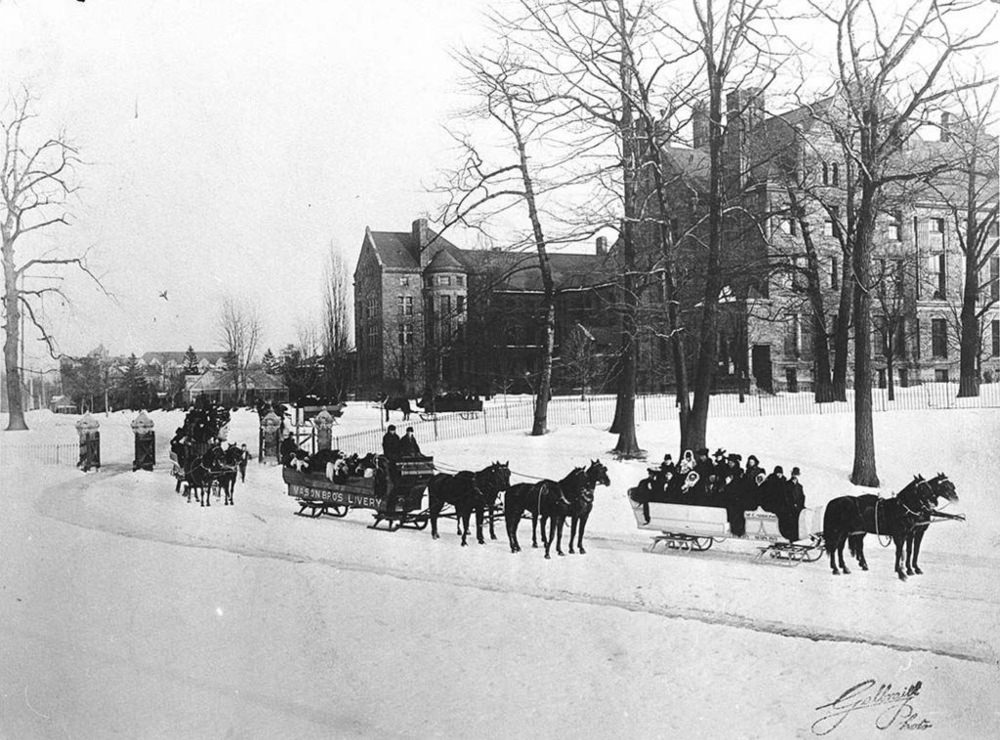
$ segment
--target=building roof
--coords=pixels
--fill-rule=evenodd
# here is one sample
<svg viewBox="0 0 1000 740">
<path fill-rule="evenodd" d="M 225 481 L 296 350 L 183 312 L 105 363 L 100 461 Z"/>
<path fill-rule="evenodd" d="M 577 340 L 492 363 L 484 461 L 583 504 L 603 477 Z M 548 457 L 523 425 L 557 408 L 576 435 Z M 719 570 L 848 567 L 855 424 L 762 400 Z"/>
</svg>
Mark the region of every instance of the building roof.
<svg viewBox="0 0 1000 740">
<path fill-rule="evenodd" d="M 233 388 L 233 375 L 230 371 L 210 370 L 203 374 L 196 376 L 188 376 L 186 388 L 187 392 L 210 392 L 230 390 Z M 282 378 L 268 374 L 260 370 L 248 370 L 246 374 L 246 388 L 254 390 L 282 390 L 286 388 L 286 384 Z"/>
<path fill-rule="evenodd" d="M 490 250 L 466 250 L 463 255 L 468 259 L 474 261 L 482 277 L 492 281 L 493 290 L 521 292 L 543 292 L 543 284 L 537 254 L 533 252 L 515 253 Z M 550 252 L 548 256 L 555 286 L 559 290 L 569 290 L 593 287 L 607 283 L 615 271 L 608 255 Z"/>
<path fill-rule="evenodd" d="M 370 241 L 384 269 L 402 269 L 414 271 L 420 271 L 419 256 L 417 247 L 411 232 L 395 232 L 366 230 L 366 238 L 370 236 Z M 461 250 L 445 238 L 436 232 L 428 229 L 430 240 L 426 248 L 445 251 L 455 259 L 460 265 L 464 264 L 460 257 Z"/>
<path fill-rule="evenodd" d="M 139 358 L 149 365 L 154 359 L 165 365 L 170 359 L 179 364 L 183 364 L 188 351 L 160 351 L 146 352 Z M 224 358 L 227 353 L 223 351 L 197 351 L 196 349 L 195 353 L 199 361 L 205 359 L 212 363 Z"/>
</svg>

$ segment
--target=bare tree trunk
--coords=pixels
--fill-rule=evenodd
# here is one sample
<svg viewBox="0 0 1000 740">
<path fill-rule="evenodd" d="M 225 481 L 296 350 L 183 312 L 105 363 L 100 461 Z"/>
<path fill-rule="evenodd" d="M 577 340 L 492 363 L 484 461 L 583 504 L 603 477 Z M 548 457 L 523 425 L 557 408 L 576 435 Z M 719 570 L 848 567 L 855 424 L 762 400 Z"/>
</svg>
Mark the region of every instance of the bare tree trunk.
<svg viewBox="0 0 1000 740">
<path fill-rule="evenodd" d="M 17 275 L 13 260 L 13 249 L 8 249 L 7 228 L 3 227 L 3 261 L 5 282 L 4 311 L 6 319 L 4 349 L 4 357 L 9 415 L 8 425 L 5 431 L 22 431 L 28 429 L 25 421 L 22 395 L 19 348 L 20 334 L 20 300 L 17 285 Z"/>
<path fill-rule="evenodd" d="M 871 370 L 871 261 L 872 238 L 875 222 L 874 188 L 866 182 L 862 194 L 862 201 L 855 233 L 856 240 L 853 246 L 854 288 L 854 364 L 855 368 L 854 389 L 855 452 L 851 480 L 856 485 L 874 487 L 880 485 L 876 470 L 874 439 Z"/>
<path fill-rule="evenodd" d="M 964 237 L 965 269 L 963 284 L 963 297 L 960 315 L 961 330 L 960 335 L 960 373 L 958 397 L 979 397 L 979 379 L 976 365 L 980 347 L 980 327 L 976 309 L 976 302 L 979 295 L 979 277 L 978 270 L 980 249 L 977 231 L 978 223 L 976 181 L 977 156 L 973 151 L 966 180 L 966 213 L 965 217 L 966 233 Z"/>
</svg>

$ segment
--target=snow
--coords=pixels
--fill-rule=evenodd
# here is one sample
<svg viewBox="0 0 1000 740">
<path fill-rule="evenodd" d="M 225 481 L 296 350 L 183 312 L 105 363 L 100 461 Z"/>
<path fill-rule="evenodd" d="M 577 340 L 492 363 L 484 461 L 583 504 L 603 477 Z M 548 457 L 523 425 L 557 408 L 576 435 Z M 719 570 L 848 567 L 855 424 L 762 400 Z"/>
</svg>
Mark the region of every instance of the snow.
<svg viewBox="0 0 1000 740">
<path fill-rule="evenodd" d="M 608 452 L 616 439 L 595 425 L 560 426 L 542 438 L 515 431 L 435 442 L 419 435 L 424 450 L 447 468 L 481 468 L 494 460 L 509 461 L 516 482 L 528 476 L 562 477 L 572 466 L 600 458 L 608 465 L 612 486 L 598 489 L 586 541 L 588 554 L 543 559 L 530 545 L 530 522 L 521 524 L 522 553 L 510 554 L 502 521 L 496 523 L 497 540 L 461 549 L 450 519 L 435 542 L 427 531 L 371 532 L 371 511 L 354 511 L 343 520 L 297 518 L 276 466 L 252 463 L 233 507 L 200 508 L 175 494 L 165 447 L 182 414 L 156 411 L 157 470 L 132 472 L 131 413 L 100 415 L 103 469 L 97 473 L 22 461 L 31 446 L 75 442 L 74 418 L 33 411 L 30 432 L 0 435 L 5 510 L 0 525 L 0 731 L 3 737 L 352 737 L 555 736 L 569 731 L 584 737 L 806 737 L 832 728 L 829 737 L 901 735 L 925 721 L 922 737 L 995 737 L 1000 729 L 1000 595 L 996 579 L 1000 533 L 994 486 L 1000 472 L 1000 413 L 995 408 L 885 412 L 874 415 L 879 472 L 887 496 L 917 474 L 945 472 L 954 480 L 967 521 L 933 524 L 920 557 L 925 575 L 900 583 L 892 570 L 892 551 L 866 538 L 870 571 L 833 578 L 825 558 L 791 568 L 757 560 L 750 542 L 726 541 L 703 553 L 644 552 L 650 534 L 638 531 L 625 492 L 644 475 L 645 462 L 614 460 Z M 758 456 L 766 466 L 801 467 L 809 507 L 858 490 L 848 483 L 853 435 L 851 414 L 712 419 L 711 445 Z M 858 709 L 842 717 L 819 709 L 867 678 L 900 691 L 921 681 L 920 690 L 896 717 L 900 703 Z M 638 437 L 652 460 L 677 449 L 675 421 L 641 423 Z M 379 409 L 352 403 L 334 431 L 343 435 L 379 429 Z M 229 438 L 256 450 L 256 415 L 237 411 Z"/>
</svg>

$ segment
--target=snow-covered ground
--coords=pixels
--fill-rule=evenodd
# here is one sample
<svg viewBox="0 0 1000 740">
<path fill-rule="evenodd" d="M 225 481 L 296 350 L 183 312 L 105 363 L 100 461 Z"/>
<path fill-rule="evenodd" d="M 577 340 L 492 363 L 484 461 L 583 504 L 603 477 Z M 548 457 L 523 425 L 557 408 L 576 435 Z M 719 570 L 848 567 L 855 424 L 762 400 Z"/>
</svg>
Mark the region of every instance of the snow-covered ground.
<svg viewBox="0 0 1000 740">
<path fill-rule="evenodd" d="M 233 507 L 198 508 L 175 494 L 165 447 L 182 414 L 155 412 L 159 464 L 155 472 L 131 472 L 131 414 L 101 415 L 103 470 L 85 475 L 70 466 L 17 463 L 16 448 L 75 441 L 74 418 L 33 412 L 30 432 L 2 436 L 4 509 L 0 522 L 0 731 L 2 737 L 556 737 L 567 733 L 584 737 L 869 737 L 919 730 L 924 737 L 996 737 L 1000 730 L 1000 587 L 1000 517 L 995 496 L 1000 470 L 1000 411 L 994 409 L 884 412 L 875 416 L 879 473 L 887 495 L 918 473 L 946 472 L 955 481 L 967 521 L 933 524 L 920 559 L 926 575 L 899 582 L 892 571 L 892 551 L 867 538 L 870 571 L 833 578 L 824 560 L 792 567 L 757 562 L 751 542 L 727 541 L 702 554 L 647 553 L 648 534 L 637 530 L 625 491 L 643 476 L 644 463 L 610 458 L 614 438 L 594 425 L 561 426 L 541 439 L 514 432 L 439 442 L 421 440 L 425 451 L 449 468 L 479 468 L 498 458 L 519 475 L 561 477 L 573 466 L 599 457 L 608 465 L 613 486 L 600 489 L 587 534 L 588 554 L 544 560 L 537 549 L 511 555 L 499 521 L 496 540 L 462 549 L 449 521 L 437 542 L 425 531 L 373 532 L 370 511 L 355 511 L 342 520 L 297 518 L 277 467 L 252 464 Z M 712 420 L 711 445 L 758 456 L 767 465 L 800 466 L 810 507 L 856 490 L 848 483 L 853 435 L 851 414 Z M 653 460 L 676 448 L 675 422 L 641 424 L 638 438 Z M 341 435 L 379 427 L 378 409 L 353 403 L 339 422 Z M 229 439 L 256 447 L 256 416 L 238 412 Z M 530 543 L 530 524 L 523 523 L 521 545 Z"/>
</svg>

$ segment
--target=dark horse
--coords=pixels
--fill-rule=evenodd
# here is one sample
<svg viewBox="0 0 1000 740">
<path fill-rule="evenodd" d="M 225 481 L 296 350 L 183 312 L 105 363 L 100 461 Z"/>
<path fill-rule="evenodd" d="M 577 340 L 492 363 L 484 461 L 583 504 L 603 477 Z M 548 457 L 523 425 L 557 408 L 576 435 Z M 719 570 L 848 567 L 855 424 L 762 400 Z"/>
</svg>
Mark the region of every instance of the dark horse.
<svg viewBox="0 0 1000 740">
<path fill-rule="evenodd" d="M 953 515 L 935 510 L 941 497 L 950 502 L 958 502 L 958 496 L 954 485 L 943 472 L 926 481 L 926 498 L 914 525 L 905 536 L 905 572 L 907 576 L 923 574 L 917 563 L 921 543 L 928 526 L 934 518 L 957 520 L 965 520 L 964 515 Z M 850 535 L 848 539 L 849 550 L 856 558 L 862 570 L 869 570 L 863 549 L 864 533 Z M 922 476 L 916 476 L 915 481 L 923 481 Z"/>
<path fill-rule="evenodd" d="M 189 503 L 193 492 L 202 507 L 210 506 L 210 496 L 213 483 L 219 485 L 220 490 L 226 490 L 226 497 L 224 505 L 232 505 L 232 489 L 226 485 L 230 479 L 234 484 L 238 466 L 235 461 L 231 463 L 227 458 L 227 453 L 217 446 L 211 448 L 204 454 L 192 460 L 190 466 L 185 473 L 185 480 L 187 487 L 185 495 Z"/>
<path fill-rule="evenodd" d="M 581 490 L 579 495 L 575 500 L 571 500 L 570 512 L 571 522 L 571 529 L 569 545 L 569 553 L 574 554 L 574 541 L 578 536 L 577 547 L 580 554 L 586 554 L 583 544 L 584 531 L 591 512 L 593 508 L 594 494 L 597 485 L 610 486 L 610 480 L 607 474 L 607 467 L 598 460 L 592 460 L 586 471 L 587 485 Z"/>
<path fill-rule="evenodd" d="M 824 513 L 823 535 L 833 574 L 839 575 L 835 555 L 839 561 L 840 570 L 846 574 L 850 572 L 844 563 L 843 548 L 849 537 L 852 537 L 852 552 L 858 547 L 865 532 L 891 537 L 896 546 L 895 570 L 900 580 L 907 580 L 902 565 L 902 553 L 905 540 L 930 508 L 931 490 L 929 484 L 921 477 L 917 476 L 894 497 L 883 499 L 871 494 L 860 496 L 844 496 L 831 500 Z M 862 569 L 868 569 L 861 552 L 858 559 Z"/>
<path fill-rule="evenodd" d="M 476 518 L 477 540 L 480 544 L 485 544 L 482 527 L 484 509 L 497 498 L 498 492 L 509 487 L 510 473 L 508 463 L 495 462 L 479 472 L 463 471 L 453 475 L 440 473 L 433 476 L 428 483 L 429 512 L 432 537 L 438 539 L 437 519 L 444 505 L 449 503 L 455 508 L 456 516 L 463 526 L 461 546 L 466 546 L 469 532 L 470 515 L 475 510 Z"/>
<path fill-rule="evenodd" d="M 412 410 L 409 400 L 405 397 L 389 397 L 384 399 L 382 405 L 386 415 L 386 420 L 388 423 L 390 416 L 390 411 L 395 410 L 402 412 L 404 421 L 409 420 Z"/>
<path fill-rule="evenodd" d="M 518 484 L 511 487 L 506 494 L 504 511 L 511 553 L 515 553 L 521 550 L 517 537 L 517 527 L 525 511 L 532 514 L 532 547 L 538 547 L 536 535 L 538 520 L 541 519 L 542 540 L 545 547 L 545 558 L 550 559 L 551 544 L 555 541 L 557 554 L 562 556 L 561 539 L 566 516 L 573 516 L 573 507 L 584 495 L 584 490 L 590 489 L 591 508 L 594 483 L 589 483 L 588 472 L 584 467 L 576 467 L 560 481 L 542 480 L 532 484 Z M 606 469 L 599 461 L 590 464 L 595 476 L 603 468 L 603 476 L 606 480 Z M 545 523 L 549 523 L 549 535 L 545 533 Z M 579 509 L 582 514 L 585 504 Z"/>
</svg>

